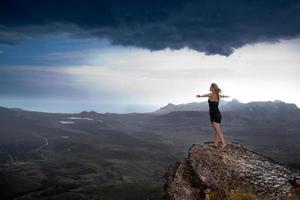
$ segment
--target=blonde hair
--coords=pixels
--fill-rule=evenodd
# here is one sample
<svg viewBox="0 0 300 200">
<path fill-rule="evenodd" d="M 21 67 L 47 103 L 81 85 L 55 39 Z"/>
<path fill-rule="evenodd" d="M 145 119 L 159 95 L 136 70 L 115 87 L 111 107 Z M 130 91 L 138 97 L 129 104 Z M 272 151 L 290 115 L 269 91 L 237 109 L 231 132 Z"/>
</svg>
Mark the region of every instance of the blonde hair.
<svg viewBox="0 0 300 200">
<path fill-rule="evenodd" d="M 223 92 L 222 91 L 218 86 L 216 83 L 212 83 L 211 86 L 212 87 L 213 87 L 218 96 L 218 102 L 220 100 L 219 93 Z"/>
</svg>

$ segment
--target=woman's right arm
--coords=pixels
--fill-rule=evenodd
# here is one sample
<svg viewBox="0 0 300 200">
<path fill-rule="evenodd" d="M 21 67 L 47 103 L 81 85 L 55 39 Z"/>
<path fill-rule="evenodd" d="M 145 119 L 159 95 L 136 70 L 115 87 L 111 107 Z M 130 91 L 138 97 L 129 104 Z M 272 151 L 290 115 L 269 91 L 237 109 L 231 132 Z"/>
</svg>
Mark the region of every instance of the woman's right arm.
<svg viewBox="0 0 300 200">
<path fill-rule="evenodd" d="M 197 97 L 210 97 L 211 93 L 207 93 L 209 94 L 197 95 L 195 96 Z"/>
<path fill-rule="evenodd" d="M 227 98 L 231 96 L 228 95 L 220 95 L 221 98 Z"/>
</svg>

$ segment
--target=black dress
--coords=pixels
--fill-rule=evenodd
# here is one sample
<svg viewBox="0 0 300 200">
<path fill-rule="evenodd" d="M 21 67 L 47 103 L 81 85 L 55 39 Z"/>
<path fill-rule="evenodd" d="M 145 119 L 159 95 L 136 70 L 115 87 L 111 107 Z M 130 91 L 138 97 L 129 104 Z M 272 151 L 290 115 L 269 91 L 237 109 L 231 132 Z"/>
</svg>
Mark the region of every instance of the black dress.
<svg viewBox="0 0 300 200">
<path fill-rule="evenodd" d="M 216 122 L 218 123 L 221 123 L 221 119 L 222 117 L 218 107 L 219 102 L 217 101 L 211 101 L 209 98 L 208 100 L 209 106 L 209 108 L 210 120 L 212 124 L 214 120 Z"/>
</svg>

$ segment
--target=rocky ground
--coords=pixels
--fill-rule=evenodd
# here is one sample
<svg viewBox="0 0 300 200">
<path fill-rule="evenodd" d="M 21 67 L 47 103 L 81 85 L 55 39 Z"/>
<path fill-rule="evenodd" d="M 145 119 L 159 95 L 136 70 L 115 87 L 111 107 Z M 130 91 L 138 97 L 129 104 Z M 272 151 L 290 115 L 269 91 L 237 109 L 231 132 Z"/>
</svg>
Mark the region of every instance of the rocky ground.
<svg viewBox="0 0 300 200">
<path fill-rule="evenodd" d="M 166 176 L 165 193 L 165 199 L 179 200 L 202 199 L 235 199 L 230 197 L 241 195 L 246 197 L 243 199 L 263 199 L 267 200 L 276 199 L 300 199 L 299 193 L 299 189 L 291 185 L 290 180 L 297 175 L 295 171 L 273 160 L 258 154 L 236 143 L 230 143 L 222 150 L 211 146 L 207 143 L 203 144 L 193 144 L 189 149 L 187 158 L 182 161 L 169 166 Z"/>
</svg>

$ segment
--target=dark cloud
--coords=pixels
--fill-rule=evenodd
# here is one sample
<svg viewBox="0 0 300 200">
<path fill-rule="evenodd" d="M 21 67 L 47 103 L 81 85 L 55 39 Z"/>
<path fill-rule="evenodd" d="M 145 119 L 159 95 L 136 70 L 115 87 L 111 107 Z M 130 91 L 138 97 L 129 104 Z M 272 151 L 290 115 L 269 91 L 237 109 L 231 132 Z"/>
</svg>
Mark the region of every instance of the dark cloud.
<svg viewBox="0 0 300 200">
<path fill-rule="evenodd" d="M 177 49 L 186 47 L 210 54 L 230 55 L 237 48 L 249 43 L 264 41 L 274 42 L 280 39 L 287 39 L 300 36 L 300 0 L 250 0 L 246 1 L 238 0 L 208 0 L 204 1 L 176 0 L 135 0 L 117 0 L 101 1 L 91 0 L 87 1 L 79 0 L 68 1 L 64 0 L 55 1 L 31 0 L 8 0 L 1 1 L 0 14 L 0 43 L 14 44 L 30 36 L 67 32 L 74 38 L 91 37 L 107 38 L 113 44 L 142 47 L 152 50 L 158 50 L 166 48 Z"/>
</svg>

